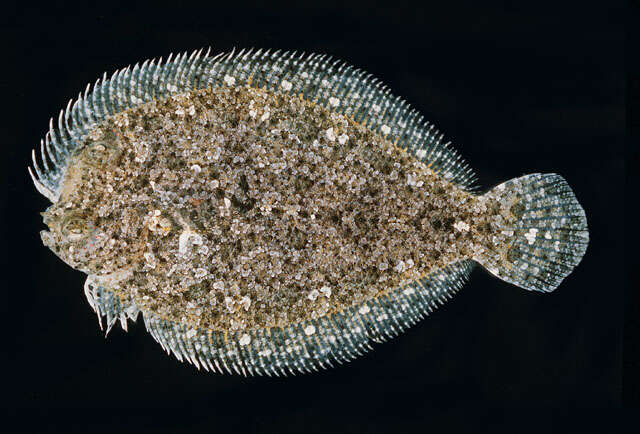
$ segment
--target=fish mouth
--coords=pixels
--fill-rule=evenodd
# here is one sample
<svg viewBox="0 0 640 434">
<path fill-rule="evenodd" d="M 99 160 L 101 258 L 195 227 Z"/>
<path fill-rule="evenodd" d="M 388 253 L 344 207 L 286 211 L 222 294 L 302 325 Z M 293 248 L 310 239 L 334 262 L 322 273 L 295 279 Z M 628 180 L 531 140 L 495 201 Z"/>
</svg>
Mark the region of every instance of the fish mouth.
<svg viewBox="0 0 640 434">
<path fill-rule="evenodd" d="M 67 255 L 63 255 L 62 252 L 61 246 L 56 242 L 54 233 L 51 231 L 41 230 L 40 234 L 43 244 L 47 247 L 61 260 L 65 263 L 75 269 L 77 264 L 74 264 L 69 256 L 68 258 Z"/>
<path fill-rule="evenodd" d="M 42 241 L 44 245 L 48 247 L 55 252 L 55 249 L 52 247 L 55 245 L 54 240 L 53 234 L 51 231 L 43 230 L 41 231 L 40 232 L 40 236 Z"/>
<path fill-rule="evenodd" d="M 61 255 L 61 251 L 60 247 L 56 241 L 53 231 L 41 230 L 40 235 L 41 239 L 44 245 L 50 249 L 53 253 L 66 263 L 69 264 L 65 257 Z"/>
</svg>

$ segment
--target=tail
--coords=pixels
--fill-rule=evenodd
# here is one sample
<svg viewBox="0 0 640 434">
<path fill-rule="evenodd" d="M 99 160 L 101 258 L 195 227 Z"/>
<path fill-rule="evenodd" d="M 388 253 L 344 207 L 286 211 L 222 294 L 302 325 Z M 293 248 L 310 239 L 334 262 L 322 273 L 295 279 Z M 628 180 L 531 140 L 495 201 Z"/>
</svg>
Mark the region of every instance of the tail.
<svg viewBox="0 0 640 434">
<path fill-rule="evenodd" d="M 587 248 L 589 237 L 585 213 L 565 180 L 557 174 L 532 174 L 511 180 L 497 186 L 484 195 L 486 199 L 496 199 L 492 202 L 501 208 L 498 225 L 503 241 L 499 246 L 488 249 L 475 259 L 497 277 L 525 289 L 546 292 L 551 292 L 568 276 L 581 260 Z"/>
</svg>

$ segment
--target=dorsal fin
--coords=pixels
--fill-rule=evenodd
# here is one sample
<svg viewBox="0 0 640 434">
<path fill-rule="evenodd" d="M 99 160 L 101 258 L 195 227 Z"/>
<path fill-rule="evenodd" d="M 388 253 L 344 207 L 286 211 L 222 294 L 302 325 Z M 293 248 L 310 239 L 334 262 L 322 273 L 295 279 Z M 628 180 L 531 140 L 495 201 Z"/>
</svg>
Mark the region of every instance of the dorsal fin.
<svg viewBox="0 0 640 434">
<path fill-rule="evenodd" d="M 282 328 L 258 329 L 236 332 L 226 332 L 192 328 L 185 324 L 176 323 L 149 312 L 142 311 L 146 328 L 163 349 L 180 360 L 216 372 L 237 373 L 243 375 L 287 375 L 315 371 L 348 361 L 370 350 L 373 343 L 379 343 L 396 336 L 404 330 L 417 322 L 453 296 L 466 281 L 476 262 L 465 260 L 450 265 L 409 284 L 342 311 Z M 91 286 L 87 292 L 91 304 L 99 315 L 107 316 L 107 325 L 109 329 L 119 318 L 126 331 L 126 319 L 138 311 L 133 302 L 113 294 L 101 287 Z"/>
<path fill-rule="evenodd" d="M 147 61 L 115 72 L 108 79 L 106 73 L 74 101 L 70 100 L 66 109 L 60 112 L 56 126 L 51 118 L 49 130 L 40 146 L 42 169 L 33 153 L 33 170 L 29 167 L 29 172 L 39 192 L 55 203 L 59 195 L 61 180 L 65 173 L 69 157 L 78 149 L 82 140 L 92 128 L 111 115 L 156 99 L 162 99 L 170 95 L 213 86 L 247 85 L 297 95 L 352 118 L 394 142 L 400 147 L 415 155 L 448 180 L 468 190 L 474 190 L 475 175 L 456 151 L 443 141 L 443 136 L 404 100 L 391 94 L 387 86 L 363 71 L 325 55 L 271 52 L 267 50 L 245 50 L 212 56 L 199 50 L 188 56 L 186 52 L 173 58 Z"/>
</svg>

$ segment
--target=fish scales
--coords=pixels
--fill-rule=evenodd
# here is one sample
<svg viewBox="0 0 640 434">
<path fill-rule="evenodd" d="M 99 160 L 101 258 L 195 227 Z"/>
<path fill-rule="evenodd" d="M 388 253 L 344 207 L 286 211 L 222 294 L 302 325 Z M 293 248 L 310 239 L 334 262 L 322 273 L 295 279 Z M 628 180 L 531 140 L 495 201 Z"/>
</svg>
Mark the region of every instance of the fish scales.
<svg viewBox="0 0 640 434">
<path fill-rule="evenodd" d="M 199 52 L 158 61 L 148 61 L 104 77 L 63 111 L 41 144 L 40 166 L 34 152 L 32 178 L 37 189 L 54 203 L 42 215 L 50 230 L 41 232 L 43 242 L 69 265 L 87 274 L 84 292 L 100 319 L 105 315 L 108 330 L 119 320 L 123 328 L 141 312 L 148 331 L 166 351 L 203 369 L 247 375 L 286 375 L 331 367 L 365 352 L 420 320 L 459 290 L 477 262 L 502 279 L 529 290 L 552 291 L 580 261 L 589 242 L 585 214 L 566 182 L 556 174 L 532 174 L 503 183 L 481 195 L 477 191 L 474 174 L 436 130 L 378 81 L 344 63 L 330 61 L 325 56 L 270 53 L 259 50 L 213 56 Z"/>
</svg>

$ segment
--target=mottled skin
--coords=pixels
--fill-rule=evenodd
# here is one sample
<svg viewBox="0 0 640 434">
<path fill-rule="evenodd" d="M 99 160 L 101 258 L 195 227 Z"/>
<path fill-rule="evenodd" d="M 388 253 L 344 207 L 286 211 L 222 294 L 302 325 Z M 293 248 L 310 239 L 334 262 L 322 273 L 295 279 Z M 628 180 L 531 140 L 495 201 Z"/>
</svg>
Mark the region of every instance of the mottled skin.
<svg viewBox="0 0 640 434">
<path fill-rule="evenodd" d="M 131 263 L 132 255 L 142 247 L 137 243 L 126 244 L 126 250 L 118 249 L 116 243 L 110 241 L 114 234 L 113 226 L 105 222 L 96 205 L 106 199 L 100 192 L 92 189 L 95 177 L 103 171 L 111 169 L 116 166 L 121 155 L 121 149 L 114 137 L 105 136 L 102 140 L 90 142 L 72 161 L 68 170 L 59 200 L 42 214 L 44 223 L 48 225 L 51 231 L 41 231 L 43 242 L 66 263 L 76 269 L 91 275 L 106 275 L 135 265 Z"/>
<path fill-rule="evenodd" d="M 465 192 L 392 143 L 351 120 L 297 97 L 247 88 L 220 88 L 201 91 L 146 104 L 119 114 L 95 128 L 69 166 L 59 201 L 42 215 L 51 232 L 42 232 L 43 241 L 65 262 L 111 288 L 133 297 L 138 307 L 193 326 L 229 330 L 287 325 L 355 305 L 460 259 L 475 258 L 489 248 L 506 255 L 509 246 L 500 228 L 517 217 L 517 205 Z"/>
</svg>

